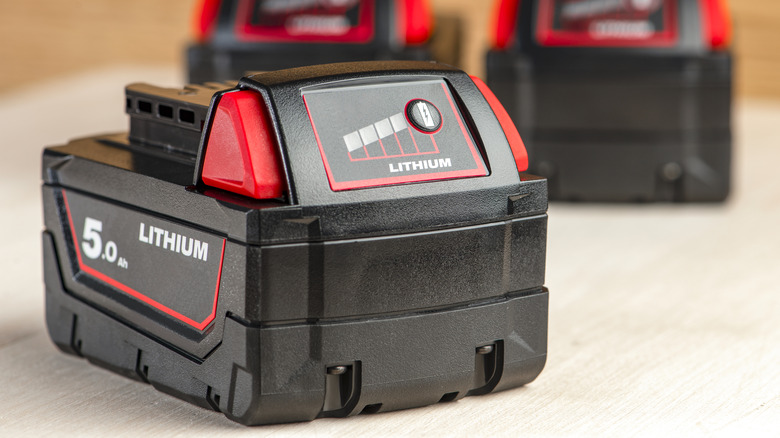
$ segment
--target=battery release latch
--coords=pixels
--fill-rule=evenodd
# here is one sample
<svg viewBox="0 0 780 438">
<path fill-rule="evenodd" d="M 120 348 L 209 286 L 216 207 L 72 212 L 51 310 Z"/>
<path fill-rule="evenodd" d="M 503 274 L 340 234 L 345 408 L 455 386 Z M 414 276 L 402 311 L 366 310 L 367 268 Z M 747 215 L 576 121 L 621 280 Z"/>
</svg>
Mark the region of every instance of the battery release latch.
<svg viewBox="0 0 780 438">
<path fill-rule="evenodd" d="M 274 199 L 284 196 L 285 179 L 274 129 L 267 109 L 261 97 L 255 92 L 246 90 L 227 93 L 221 96 L 213 116 L 213 121 L 207 138 L 201 176 L 202 184 L 257 199 Z"/>
</svg>

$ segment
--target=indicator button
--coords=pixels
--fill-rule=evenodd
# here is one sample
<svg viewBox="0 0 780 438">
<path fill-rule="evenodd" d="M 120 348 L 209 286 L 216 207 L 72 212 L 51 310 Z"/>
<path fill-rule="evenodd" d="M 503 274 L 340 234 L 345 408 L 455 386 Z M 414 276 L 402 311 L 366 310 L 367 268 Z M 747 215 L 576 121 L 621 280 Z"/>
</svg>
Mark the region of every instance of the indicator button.
<svg viewBox="0 0 780 438">
<path fill-rule="evenodd" d="M 438 109 L 431 103 L 422 99 L 415 99 L 406 104 L 406 114 L 409 121 L 416 129 L 424 133 L 433 133 L 439 130 L 442 124 L 442 117 Z"/>
</svg>

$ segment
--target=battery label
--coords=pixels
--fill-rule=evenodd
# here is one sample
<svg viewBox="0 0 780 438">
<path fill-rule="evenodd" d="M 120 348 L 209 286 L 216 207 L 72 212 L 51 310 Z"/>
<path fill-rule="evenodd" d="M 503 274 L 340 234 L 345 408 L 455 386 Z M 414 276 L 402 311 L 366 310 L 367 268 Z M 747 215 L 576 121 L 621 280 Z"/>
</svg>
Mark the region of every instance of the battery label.
<svg viewBox="0 0 780 438">
<path fill-rule="evenodd" d="M 561 46 L 638 47 L 672 47 L 677 41 L 677 3 L 672 0 L 541 0 L 539 4 L 537 39 L 540 44 L 546 46 Z"/>
<path fill-rule="evenodd" d="M 239 5 L 238 36 L 245 40 L 283 42 L 340 42 L 364 43 L 372 40 L 374 31 L 374 0 L 243 0 Z"/>
<path fill-rule="evenodd" d="M 415 82 L 361 85 L 304 91 L 303 96 L 332 190 L 337 191 L 386 185 L 488 175 L 487 168 L 445 82 L 441 79 Z"/>
<path fill-rule="evenodd" d="M 143 303 L 150 307 L 199 330 L 205 329 L 215 318 L 225 244 L 225 240 L 207 233 L 78 194 L 63 191 L 63 199 L 80 271 Z"/>
</svg>

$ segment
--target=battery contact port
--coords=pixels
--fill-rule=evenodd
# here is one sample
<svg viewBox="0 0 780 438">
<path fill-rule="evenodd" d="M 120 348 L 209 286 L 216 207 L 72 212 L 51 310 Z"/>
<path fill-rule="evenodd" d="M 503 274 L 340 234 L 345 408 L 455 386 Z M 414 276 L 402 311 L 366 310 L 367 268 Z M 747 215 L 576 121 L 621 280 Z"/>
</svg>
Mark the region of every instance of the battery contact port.
<svg viewBox="0 0 780 438">
<path fill-rule="evenodd" d="M 185 109 L 180 109 L 179 112 L 179 121 L 184 123 L 193 124 L 194 124 L 195 120 L 195 114 L 193 111 Z"/>
<path fill-rule="evenodd" d="M 152 112 L 152 103 L 148 101 L 140 100 L 138 100 L 138 110 L 139 112 L 151 114 Z"/>
<path fill-rule="evenodd" d="M 173 109 L 171 106 L 165 105 L 160 104 L 158 107 L 158 116 L 163 118 L 172 119 L 173 119 Z"/>
</svg>

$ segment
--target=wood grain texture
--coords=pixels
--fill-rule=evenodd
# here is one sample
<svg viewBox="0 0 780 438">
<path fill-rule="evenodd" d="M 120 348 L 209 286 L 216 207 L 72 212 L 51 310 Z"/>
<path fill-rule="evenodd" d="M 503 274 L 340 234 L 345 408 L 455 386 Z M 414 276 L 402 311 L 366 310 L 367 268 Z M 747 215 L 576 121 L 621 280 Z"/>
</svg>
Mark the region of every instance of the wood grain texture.
<svg viewBox="0 0 780 438">
<path fill-rule="evenodd" d="M 78 136 L 126 129 L 121 87 L 139 78 L 164 85 L 176 81 L 177 69 L 103 69 L 76 77 L 41 83 L 38 87 L 0 97 L 0 119 L 5 157 L 0 162 L 0 229 L 4 230 L 0 270 L 0 436 L 211 436 L 426 436 L 777 436 L 780 429 L 780 262 L 780 181 L 777 177 L 779 104 L 742 100 L 737 108 L 736 189 L 726 205 L 616 205 L 554 204 L 550 207 L 547 278 L 550 294 L 549 361 L 539 379 L 524 388 L 399 412 L 245 429 L 215 413 L 206 411 L 57 351 L 44 333 L 40 245 L 39 163 L 41 147 Z"/>
<path fill-rule="evenodd" d="M 0 93 L 27 84 L 33 84 L 40 80 L 109 65 L 182 65 L 184 59 L 183 50 L 189 38 L 192 9 L 196 0 L 135 0 L 131 1 L 105 0 L 32 0 L 26 1 L 0 0 L 0 57 L 3 61 L 0 70 Z M 739 95 L 780 98 L 780 2 L 773 0 L 731 0 L 731 5 L 736 29 L 735 50 L 737 57 L 736 89 Z M 464 22 L 463 67 L 472 74 L 482 75 L 484 71 L 484 52 L 488 44 L 488 28 L 492 15 L 492 1 L 456 0 L 430 0 L 437 13 L 459 15 Z"/>
</svg>

